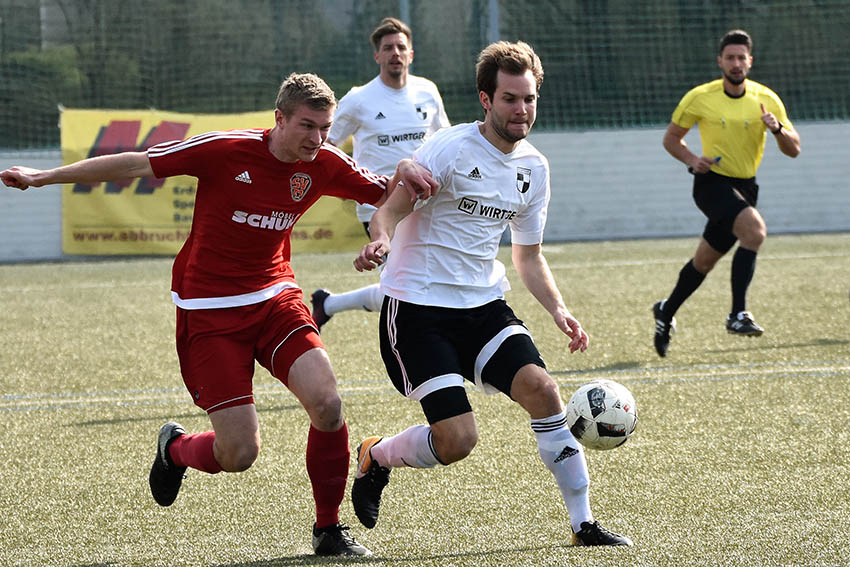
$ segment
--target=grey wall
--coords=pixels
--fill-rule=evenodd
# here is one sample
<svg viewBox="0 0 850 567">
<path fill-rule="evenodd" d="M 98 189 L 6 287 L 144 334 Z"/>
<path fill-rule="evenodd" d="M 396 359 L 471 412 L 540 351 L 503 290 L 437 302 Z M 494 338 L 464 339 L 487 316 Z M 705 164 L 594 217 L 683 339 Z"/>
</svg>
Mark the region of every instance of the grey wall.
<svg viewBox="0 0 850 567">
<path fill-rule="evenodd" d="M 32 188 L 23 192 L 16 189 L 5 188 L 0 182 L 0 261 L 53 260 L 64 258 L 61 249 L 61 195 L 60 186 L 48 186 L 41 188 Z M 29 154 L 25 152 L 10 155 L 0 154 L 0 170 L 4 170 L 14 165 L 25 165 L 40 169 L 51 168 L 61 164 L 60 151 L 49 153 Z"/>
<path fill-rule="evenodd" d="M 552 178 L 552 198 L 546 234 L 546 242 L 575 240 L 650 237 L 695 236 L 701 233 L 704 219 L 691 200 L 691 178 L 684 166 L 669 156 L 660 145 L 664 129 L 631 129 L 627 130 L 596 130 L 580 132 L 534 133 L 529 139 L 549 158 Z M 782 155 L 773 140 L 769 138 L 758 176 L 760 188 L 759 208 L 766 220 L 769 233 L 801 232 L 850 231 L 850 152 L 846 146 L 850 136 L 850 123 L 796 123 L 802 139 L 802 154 L 794 160 Z M 57 185 L 22 192 L 0 187 L 0 261 L 48 260 L 67 259 L 61 252 L 61 194 Z M 58 151 L 51 154 L 0 154 L 0 170 L 19 163 L 42 169 L 59 165 L 61 158 Z M 694 151 L 699 148 L 698 134 L 694 129 L 685 138 Z"/>
<path fill-rule="evenodd" d="M 699 235 L 706 220 L 693 203 L 691 196 L 692 178 L 683 164 L 672 158 L 661 145 L 664 129 L 620 130 L 533 134 L 529 139 L 550 159 L 552 194 L 546 240 L 600 239 Z M 769 233 L 839 231 L 850 230 L 850 151 L 846 145 L 850 135 L 850 123 L 795 123 L 801 137 L 802 153 L 792 160 L 780 152 L 774 140 L 769 135 L 757 179 L 760 187 L 758 208 L 766 220 Z M 695 153 L 700 147 L 698 132 L 694 128 L 684 139 Z"/>
</svg>

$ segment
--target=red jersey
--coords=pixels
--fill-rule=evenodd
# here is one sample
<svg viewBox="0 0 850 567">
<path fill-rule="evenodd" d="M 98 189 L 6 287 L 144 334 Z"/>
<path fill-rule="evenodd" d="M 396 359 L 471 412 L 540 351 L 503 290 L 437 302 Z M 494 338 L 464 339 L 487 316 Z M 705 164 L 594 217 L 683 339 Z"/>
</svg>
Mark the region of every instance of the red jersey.
<svg viewBox="0 0 850 567">
<path fill-rule="evenodd" d="M 375 203 L 385 194 L 387 178 L 360 168 L 344 152 L 328 144 L 323 145 L 314 161 L 288 163 L 278 160 L 268 149 L 268 128 L 204 133 L 181 141 L 164 142 L 149 148 L 147 154 L 156 177 L 188 175 L 198 178 L 191 232 L 175 260 L 172 271 L 172 294 L 175 304 L 184 309 L 210 309 L 254 304 L 275 296 L 283 289 L 297 286 L 290 263 L 290 235 L 293 226 L 305 211 L 323 195 L 353 199 L 361 203 Z"/>
</svg>

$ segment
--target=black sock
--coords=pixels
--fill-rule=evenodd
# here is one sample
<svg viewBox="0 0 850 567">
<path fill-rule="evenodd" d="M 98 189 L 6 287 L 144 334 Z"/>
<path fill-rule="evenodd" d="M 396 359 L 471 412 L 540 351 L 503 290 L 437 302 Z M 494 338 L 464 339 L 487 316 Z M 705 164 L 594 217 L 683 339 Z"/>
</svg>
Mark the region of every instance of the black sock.
<svg viewBox="0 0 850 567">
<path fill-rule="evenodd" d="M 670 320 L 684 301 L 699 287 L 706 276 L 695 269 L 692 258 L 684 266 L 680 271 L 678 280 L 672 292 L 663 305 L 663 314 Z"/>
<path fill-rule="evenodd" d="M 746 293 L 754 275 L 757 252 L 743 248 L 739 246 L 736 251 L 733 257 L 731 271 L 732 305 L 732 313 L 733 315 L 746 310 Z"/>
</svg>

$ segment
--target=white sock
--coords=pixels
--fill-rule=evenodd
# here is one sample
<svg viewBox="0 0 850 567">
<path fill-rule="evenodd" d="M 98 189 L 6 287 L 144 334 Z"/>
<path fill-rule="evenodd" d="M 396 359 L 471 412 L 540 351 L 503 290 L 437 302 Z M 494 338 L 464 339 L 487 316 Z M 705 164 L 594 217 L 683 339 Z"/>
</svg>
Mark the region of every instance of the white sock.
<svg viewBox="0 0 850 567">
<path fill-rule="evenodd" d="M 379 283 L 342 293 L 333 293 L 326 298 L 324 304 L 324 311 L 329 316 L 345 310 L 352 310 L 363 309 L 369 311 L 380 311 L 385 296 L 381 293 Z"/>
<path fill-rule="evenodd" d="M 416 425 L 409 428 L 396 435 L 384 438 L 371 448 L 371 456 L 379 465 L 390 468 L 395 467 L 432 468 L 437 464 L 441 464 L 433 448 L 431 438 L 432 438 L 430 425 Z"/>
<path fill-rule="evenodd" d="M 568 511 L 573 531 L 580 532 L 582 522 L 593 522 L 593 516 L 590 509 L 588 489 L 589 485 L 589 475 L 582 445 L 575 439 L 567 427 L 565 411 L 547 418 L 531 419 L 531 426 L 537 441 L 539 454 L 544 463 L 554 476 Z"/>
</svg>

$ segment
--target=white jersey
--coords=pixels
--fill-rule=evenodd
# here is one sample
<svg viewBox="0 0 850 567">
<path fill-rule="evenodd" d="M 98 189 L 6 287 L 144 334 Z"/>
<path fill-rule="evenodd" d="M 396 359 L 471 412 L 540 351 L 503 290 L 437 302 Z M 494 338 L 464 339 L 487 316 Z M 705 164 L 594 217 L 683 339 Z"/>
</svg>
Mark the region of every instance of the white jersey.
<svg viewBox="0 0 850 567">
<path fill-rule="evenodd" d="M 339 102 L 329 136 L 329 141 L 336 146 L 342 144 L 349 136 L 353 136 L 353 159 L 360 165 L 378 174 L 392 175 L 399 160 L 411 157 L 424 140 L 439 129 L 450 125 L 438 89 L 431 80 L 409 74 L 405 88 L 397 89 L 385 85 L 379 76 L 363 86 L 353 87 Z M 370 205 L 357 205 L 358 220 L 368 222 L 376 209 Z"/>
<path fill-rule="evenodd" d="M 392 248 L 381 276 L 381 288 L 385 295 L 414 304 L 455 308 L 471 308 L 502 298 L 509 287 L 503 264 L 496 259 L 503 231 L 509 225 L 513 244 L 534 245 L 542 242 L 550 195 L 549 168 L 547 159 L 524 139 L 511 154 L 504 154 L 484 138 L 479 129 L 479 123 L 458 125 L 438 132 L 416 152 L 414 159 L 430 170 L 439 185 L 438 193 L 424 202 L 418 202 L 415 210 L 399 223 L 392 241 Z"/>
</svg>

